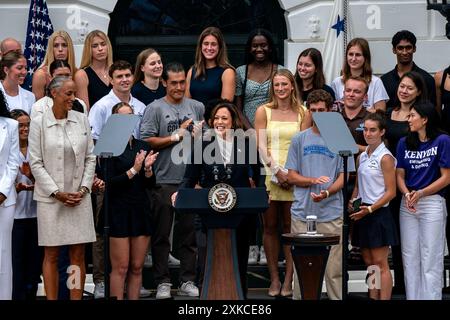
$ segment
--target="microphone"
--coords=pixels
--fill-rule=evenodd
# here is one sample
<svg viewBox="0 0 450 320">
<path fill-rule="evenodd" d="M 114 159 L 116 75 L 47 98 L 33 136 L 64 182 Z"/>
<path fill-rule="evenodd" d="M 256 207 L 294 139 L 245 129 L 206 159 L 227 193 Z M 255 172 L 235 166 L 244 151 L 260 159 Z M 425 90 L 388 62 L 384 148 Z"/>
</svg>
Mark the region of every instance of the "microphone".
<svg viewBox="0 0 450 320">
<path fill-rule="evenodd" d="M 218 176 L 219 170 L 216 164 L 215 166 L 214 164 L 213 168 L 214 180 L 217 181 L 218 181 Z"/>
</svg>

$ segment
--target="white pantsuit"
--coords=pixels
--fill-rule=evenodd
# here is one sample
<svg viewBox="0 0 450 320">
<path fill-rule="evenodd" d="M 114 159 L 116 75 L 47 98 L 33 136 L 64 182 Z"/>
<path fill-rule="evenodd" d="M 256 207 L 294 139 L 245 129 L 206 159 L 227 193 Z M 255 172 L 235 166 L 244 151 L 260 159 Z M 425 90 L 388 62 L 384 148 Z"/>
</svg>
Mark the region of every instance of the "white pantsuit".
<svg viewBox="0 0 450 320">
<path fill-rule="evenodd" d="M 6 200 L 0 205 L 0 300 L 10 300 L 12 295 L 12 267 L 11 244 L 12 230 L 14 219 L 14 215 L 16 199 L 15 180 L 18 172 L 19 162 L 18 124 L 16 120 L 0 117 L 0 193 L 6 196 Z"/>
<path fill-rule="evenodd" d="M 406 296 L 408 300 L 442 300 L 443 275 L 445 242 L 445 226 L 447 213 L 445 199 L 441 196 L 437 194 L 420 198 L 417 204 L 415 214 L 406 209 L 404 196 L 401 203 L 400 214 L 401 246 L 405 278 Z"/>
</svg>

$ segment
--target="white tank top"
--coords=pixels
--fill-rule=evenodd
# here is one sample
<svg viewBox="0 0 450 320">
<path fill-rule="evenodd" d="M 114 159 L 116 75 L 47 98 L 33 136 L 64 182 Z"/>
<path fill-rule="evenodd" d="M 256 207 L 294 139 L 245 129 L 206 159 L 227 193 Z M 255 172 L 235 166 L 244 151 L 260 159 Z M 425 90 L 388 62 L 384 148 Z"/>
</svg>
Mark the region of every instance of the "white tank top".
<svg viewBox="0 0 450 320">
<path fill-rule="evenodd" d="M 395 167 L 397 161 L 382 142 L 369 157 L 367 153 L 367 149 L 360 155 L 359 164 L 357 175 L 358 181 L 358 197 L 362 197 L 362 203 L 373 204 L 381 198 L 384 194 L 386 189 L 385 186 L 381 163 L 383 156 L 387 154 L 393 157 L 395 162 Z M 388 203 L 383 207 L 387 207 L 389 203 Z"/>
</svg>

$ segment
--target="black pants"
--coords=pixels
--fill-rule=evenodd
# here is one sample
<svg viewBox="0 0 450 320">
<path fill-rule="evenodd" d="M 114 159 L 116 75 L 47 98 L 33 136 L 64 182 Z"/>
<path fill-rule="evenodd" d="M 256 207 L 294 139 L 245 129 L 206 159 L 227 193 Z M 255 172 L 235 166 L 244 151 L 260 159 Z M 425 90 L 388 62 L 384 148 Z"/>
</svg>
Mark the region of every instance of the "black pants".
<svg viewBox="0 0 450 320">
<path fill-rule="evenodd" d="M 42 268 L 43 254 L 43 248 L 38 246 L 37 222 L 37 218 L 31 218 L 27 219 L 15 219 L 14 221 L 12 233 L 12 255 L 13 277 L 13 283 L 12 300 L 35 300 L 37 292 L 38 285 L 40 281 L 40 276 Z"/>
<path fill-rule="evenodd" d="M 152 190 L 151 198 L 153 207 L 152 218 L 152 225 L 153 231 L 151 244 L 152 248 L 153 266 L 154 277 L 156 284 L 165 283 L 171 283 L 168 265 L 168 258 L 170 250 L 170 234 L 174 217 L 174 211 L 171 202 L 171 195 L 178 190 L 178 185 L 174 184 L 163 184 Z M 193 215 L 189 214 L 181 214 L 175 216 L 174 232 L 174 251 L 178 253 L 178 257 L 180 261 L 180 269 L 179 278 L 181 282 L 191 281 L 195 281 L 196 275 L 196 267 L 197 249 Z"/>
</svg>

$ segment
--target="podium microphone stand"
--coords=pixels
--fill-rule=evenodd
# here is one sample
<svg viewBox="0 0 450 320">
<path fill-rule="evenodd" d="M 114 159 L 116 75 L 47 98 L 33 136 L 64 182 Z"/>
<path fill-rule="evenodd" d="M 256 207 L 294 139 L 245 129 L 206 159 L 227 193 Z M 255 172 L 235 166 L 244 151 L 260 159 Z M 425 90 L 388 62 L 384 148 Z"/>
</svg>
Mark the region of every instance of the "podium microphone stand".
<svg viewBox="0 0 450 320">
<path fill-rule="evenodd" d="M 94 154 L 105 161 L 101 161 L 105 186 L 103 206 L 104 218 L 103 236 L 104 246 L 104 271 L 105 293 L 105 299 L 110 299 L 110 287 L 109 272 L 110 268 L 109 261 L 109 228 L 109 200 L 110 178 L 109 176 L 110 164 L 113 157 L 118 156 L 122 154 L 131 136 L 136 125 L 139 121 L 139 117 L 135 115 L 114 114 L 109 117 L 107 122 L 103 128 L 102 132 L 94 148 Z"/>
<path fill-rule="evenodd" d="M 235 205 L 229 212 L 216 212 L 210 203 L 221 202 L 218 198 L 225 199 L 225 203 L 233 197 L 224 191 L 226 184 L 219 183 L 210 189 L 203 189 L 185 188 L 179 189 L 175 207 L 177 214 L 200 214 L 202 221 L 208 230 L 207 243 L 207 251 L 202 291 L 200 296 L 200 300 L 240 300 L 244 299 L 243 287 L 241 282 L 237 250 L 236 231 L 242 219 L 247 215 L 263 212 L 268 208 L 268 197 L 265 188 L 235 188 Z M 225 198 L 220 196 L 228 194 Z"/>
<path fill-rule="evenodd" d="M 343 160 L 344 177 L 343 194 L 343 217 L 342 240 L 342 300 L 347 300 L 348 296 L 348 270 L 347 266 L 348 250 L 349 228 L 349 220 L 347 204 L 348 204 L 348 158 L 358 153 L 358 147 L 345 122 L 341 114 L 337 112 L 317 112 L 313 114 L 313 119 L 316 124 L 325 143 L 332 152 L 339 155 Z M 353 165 L 353 170 L 351 171 L 356 171 Z M 353 160 L 351 163 L 354 164 Z"/>
</svg>

